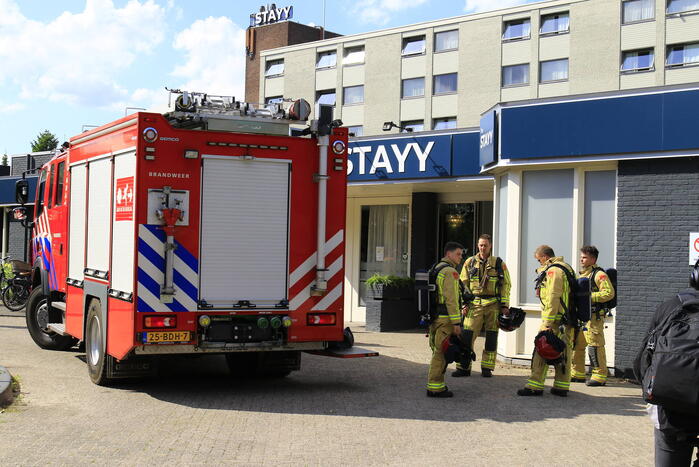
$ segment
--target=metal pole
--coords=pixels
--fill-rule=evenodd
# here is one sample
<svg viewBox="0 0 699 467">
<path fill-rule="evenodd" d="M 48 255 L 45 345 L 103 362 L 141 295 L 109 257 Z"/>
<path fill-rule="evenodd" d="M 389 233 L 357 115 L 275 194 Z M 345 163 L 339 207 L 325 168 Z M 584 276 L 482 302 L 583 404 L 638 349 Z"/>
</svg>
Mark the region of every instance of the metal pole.
<svg viewBox="0 0 699 467">
<path fill-rule="evenodd" d="M 2 256 L 3 258 L 7 256 L 8 242 L 8 209 L 3 207 L 3 225 L 2 248 Z"/>
<path fill-rule="evenodd" d="M 323 41 L 325 39 L 326 19 L 326 0 L 323 0 L 323 24 L 322 37 Z"/>
</svg>

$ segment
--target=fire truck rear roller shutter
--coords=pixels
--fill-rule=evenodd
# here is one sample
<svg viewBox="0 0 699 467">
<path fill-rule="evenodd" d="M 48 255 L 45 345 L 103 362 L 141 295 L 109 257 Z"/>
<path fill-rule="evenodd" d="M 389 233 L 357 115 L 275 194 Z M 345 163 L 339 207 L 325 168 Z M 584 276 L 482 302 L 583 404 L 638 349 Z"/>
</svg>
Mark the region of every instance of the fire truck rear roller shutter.
<svg viewBox="0 0 699 467">
<path fill-rule="evenodd" d="M 70 172 L 70 215 L 69 238 L 69 277 L 77 282 L 83 281 L 84 277 L 85 230 L 85 218 L 87 175 L 86 165 L 72 166 Z"/>
</svg>

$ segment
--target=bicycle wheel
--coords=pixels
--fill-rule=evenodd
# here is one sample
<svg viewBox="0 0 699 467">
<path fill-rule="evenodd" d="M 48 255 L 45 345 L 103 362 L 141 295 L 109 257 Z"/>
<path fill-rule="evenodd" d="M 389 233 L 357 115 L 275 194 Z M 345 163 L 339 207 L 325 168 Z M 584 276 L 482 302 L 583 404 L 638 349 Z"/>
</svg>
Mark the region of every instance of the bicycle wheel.
<svg viewBox="0 0 699 467">
<path fill-rule="evenodd" d="M 25 306 L 27 301 L 28 295 L 23 285 L 17 284 L 10 284 L 2 291 L 2 302 L 10 311 L 21 311 Z"/>
</svg>

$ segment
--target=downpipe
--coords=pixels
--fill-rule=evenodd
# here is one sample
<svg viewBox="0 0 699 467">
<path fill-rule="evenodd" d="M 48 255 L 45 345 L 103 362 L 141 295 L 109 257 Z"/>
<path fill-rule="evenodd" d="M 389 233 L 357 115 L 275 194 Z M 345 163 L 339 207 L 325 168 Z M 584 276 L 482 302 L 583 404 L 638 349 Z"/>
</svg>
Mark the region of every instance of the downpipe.
<svg viewBox="0 0 699 467">
<path fill-rule="evenodd" d="M 327 183 L 328 175 L 327 160 L 329 141 L 329 135 L 318 136 L 319 158 L 319 170 L 316 177 L 318 184 L 318 214 L 317 237 L 317 249 L 316 282 L 311 291 L 313 295 L 324 295 L 327 291 L 327 286 L 325 256 L 325 249 L 327 206 Z"/>
</svg>

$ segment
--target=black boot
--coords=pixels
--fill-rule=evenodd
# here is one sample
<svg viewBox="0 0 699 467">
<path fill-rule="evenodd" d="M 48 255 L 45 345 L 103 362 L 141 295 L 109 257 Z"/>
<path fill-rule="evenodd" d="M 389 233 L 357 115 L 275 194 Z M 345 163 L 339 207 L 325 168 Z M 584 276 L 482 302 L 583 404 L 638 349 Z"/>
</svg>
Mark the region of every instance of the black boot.
<svg viewBox="0 0 699 467">
<path fill-rule="evenodd" d="M 484 377 L 492 377 L 493 370 L 491 369 L 486 368 L 482 368 L 481 372 L 481 376 Z"/>
<path fill-rule="evenodd" d="M 427 390 L 427 397 L 442 398 L 449 398 L 453 397 L 453 392 L 446 390 L 438 392 L 435 392 Z"/>
<path fill-rule="evenodd" d="M 453 377 L 468 377 L 472 374 L 470 369 L 466 370 L 459 368 L 458 368 L 450 375 Z"/>
<path fill-rule="evenodd" d="M 561 389 L 557 388 L 551 388 L 550 393 L 551 391 L 551 394 L 561 397 L 567 397 L 568 393 L 568 390 Z"/>
<path fill-rule="evenodd" d="M 527 387 L 520 389 L 517 391 L 517 395 L 522 396 L 542 396 L 543 394 L 543 390 L 533 390 Z"/>
</svg>

